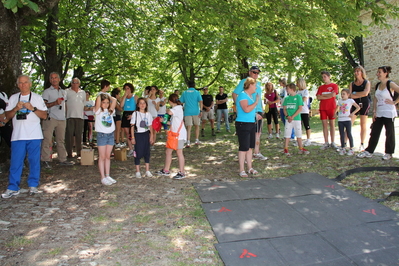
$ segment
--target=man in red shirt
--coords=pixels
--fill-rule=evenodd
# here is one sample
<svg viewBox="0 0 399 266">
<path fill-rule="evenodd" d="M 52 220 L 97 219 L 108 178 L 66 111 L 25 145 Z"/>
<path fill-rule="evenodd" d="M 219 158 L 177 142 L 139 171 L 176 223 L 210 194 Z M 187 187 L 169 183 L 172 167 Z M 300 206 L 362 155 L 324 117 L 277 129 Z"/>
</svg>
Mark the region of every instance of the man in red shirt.
<svg viewBox="0 0 399 266">
<path fill-rule="evenodd" d="M 336 149 L 337 147 L 334 142 L 335 138 L 335 122 L 336 100 L 336 96 L 339 92 L 338 85 L 334 83 L 331 83 L 330 78 L 330 73 L 326 71 L 322 71 L 321 73 L 324 84 L 319 87 L 316 96 L 320 103 L 319 109 L 320 113 L 320 118 L 322 121 L 323 129 L 323 133 L 325 142 L 321 149 L 325 149 L 331 147 Z M 330 129 L 331 143 L 329 145 L 328 139 L 328 125 Z"/>
</svg>

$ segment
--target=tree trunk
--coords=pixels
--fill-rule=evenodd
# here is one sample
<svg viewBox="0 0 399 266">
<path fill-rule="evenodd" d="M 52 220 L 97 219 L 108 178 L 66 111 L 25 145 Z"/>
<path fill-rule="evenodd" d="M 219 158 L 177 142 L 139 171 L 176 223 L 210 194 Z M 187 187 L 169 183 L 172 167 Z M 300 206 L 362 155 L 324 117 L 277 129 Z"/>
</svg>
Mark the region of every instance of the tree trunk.
<svg viewBox="0 0 399 266">
<path fill-rule="evenodd" d="M 18 18 L 12 11 L 5 8 L 2 4 L 0 7 L 0 77 L 0 91 L 6 92 L 9 96 L 17 91 L 16 81 L 17 77 L 21 74 L 21 44 L 20 40 L 21 26 L 21 22 Z"/>
<path fill-rule="evenodd" d="M 61 51 L 58 51 L 58 46 L 57 39 L 58 33 L 57 33 L 59 21 L 59 9 L 58 4 L 49 12 L 48 16 L 46 28 L 46 37 L 43 43 L 46 45 L 45 56 L 45 64 L 46 68 L 44 70 L 44 89 L 45 89 L 51 86 L 49 79 L 50 73 L 55 72 L 59 74 L 61 79 L 60 86 L 65 89 L 63 82 L 64 75 L 62 71 L 63 69 L 62 58 L 63 56 Z"/>
<path fill-rule="evenodd" d="M 3 3 L 0 4 L 0 90 L 6 92 L 9 96 L 13 93 L 17 91 L 16 80 L 21 73 L 21 26 L 28 21 L 27 18 L 36 17 L 48 13 L 50 9 L 61 0 L 42 0 L 40 1 L 35 1 L 39 8 L 38 13 L 27 7 L 22 8 L 18 8 L 17 13 L 14 13 L 10 10 L 5 8 Z"/>
</svg>

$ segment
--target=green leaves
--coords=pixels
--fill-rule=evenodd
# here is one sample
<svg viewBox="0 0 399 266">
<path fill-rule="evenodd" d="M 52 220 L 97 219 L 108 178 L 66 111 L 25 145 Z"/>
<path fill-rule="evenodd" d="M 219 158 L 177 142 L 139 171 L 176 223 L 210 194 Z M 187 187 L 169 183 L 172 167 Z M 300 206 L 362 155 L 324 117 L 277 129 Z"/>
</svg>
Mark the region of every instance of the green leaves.
<svg viewBox="0 0 399 266">
<path fill-rule="evenodd" d="M 83 77 L 82 84 L 87 84 L 87 88 L 97 89 L 99 79 L 108 78 L 115 84 L 120 85 L 127 81 L 133 82 L 138 89 L 153 84 L 170 91 L 184 87 L 188 80 L 195 80 L 199 87 L 213 85 L 225 85 L 227 93 L 234 88 L 240 73 L 247 71 L 245 63 L 261 65 L 264 80 L 274 80 L 281 76 L 300 76 L 306 78 L 309 84 L 319 82 L 319 73 L 326 68 L 340 78 L 338 82 L 346 85 L 351 77 L 350 67 L 341 55 L 341 47 L 343 42 L 351 43 L 352 38 L 365 33 L 365 26 L 359 22 L 360 11 L 370 12 L 375 23 L 385 23 L 387 14 L 393 17 L 399 15 L 398 8 L 382 0 L 378 2 L 362 0 L 290 0 L 274 1 L 254 0 L 250 1 L 238 0 L 200 0 L 150 0 L 146 1 L 130 0 L 64 0 L 59 3 L 59 20 L 58 29 L 51 32 L 57 39 L 58 56 L 63 65 L 67 78 L 72 75 L 74 69 L 83 69 Z M 24 43 L 25 54 L 24 61 L 30 63 L 34 57 L 36 73 L 44 73 L 47 66 L 42 53 L 49 44 L 44 42 L 45 36 L 45 19 L 38 23 L 25 28 L 23 39 L 29 40 Z M 22 3 L 29 6 L 33 1 L 3 0 L 9 10 Z"/>
<path fill-rule="evenodd" d="M 25 5 L 36 12 L 40 11 L 39 10 L 39 8 L 37 4 L 29 0 L 2 0 L 2 4 L 3 3 L 5 8 L 8 9 L 12 10 L 13 13 L 17 13 L 18 11 L 18 9 L 23 8 Z"/>
</svg>

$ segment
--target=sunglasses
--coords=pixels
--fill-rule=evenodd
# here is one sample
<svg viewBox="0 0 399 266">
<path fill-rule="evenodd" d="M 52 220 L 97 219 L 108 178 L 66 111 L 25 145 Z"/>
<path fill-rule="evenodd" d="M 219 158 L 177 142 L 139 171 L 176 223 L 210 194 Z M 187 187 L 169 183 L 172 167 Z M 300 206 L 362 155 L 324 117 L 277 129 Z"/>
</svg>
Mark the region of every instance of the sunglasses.
<svg viewBox="0 0 399 266">
<path fill-rule="evenodd" d="M 253 74 L 259 74 L 261 72 L 251 71 Z"/>
</svg>

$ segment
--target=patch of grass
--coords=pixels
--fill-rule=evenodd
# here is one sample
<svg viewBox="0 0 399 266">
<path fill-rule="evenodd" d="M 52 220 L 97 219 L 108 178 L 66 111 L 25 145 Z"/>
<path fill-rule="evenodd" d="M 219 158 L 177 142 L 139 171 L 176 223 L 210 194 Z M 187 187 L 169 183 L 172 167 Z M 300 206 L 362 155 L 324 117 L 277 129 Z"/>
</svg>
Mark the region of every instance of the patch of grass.
<svg viewBox="0 0 399 266">
<path fill-rule="evenodd" d="M 112 207 L 118 207 L 119 206 L 119 202 L 113 201 L 108 201 L 105 205 L 105 206 Z"/>
<path fill-rule="evenodd" d="M 98 215 L 100 216 L 93 217 L 92 220 L 94 222 L 99 222 L 99 223 L 108 221 L 109 218 L 104 215 Z"/>
<path fill-rule="evenodd" d="M 106 233 L 111 234 L 116 233 L 122 231 L 122 226 L 120 225 L 115 226 L 112 224 L 111 223 L 111 227 L 105 230 Z"/>
<path fill-rule="evenodd" d="M 172 252 L 168 257 L 173 260 L 177 260 L 180 256 L 181 258 L 181 253 L 179 252 Z"/>
<path fill-rule="evenodd" d="M 145 224 L 149 222 L 150 220 L 151 222 L 152 216 L 148 215 L 138 215 L 136 216 L 135 217 L 134 222 L 141 224 Z"/>
<path fill-rule="evenodd" d="M 52 249 L 46 253 L 46 255 L 53 256 L 55 256 L 61 254 L 63 250 L 63 248 L 59 247 L 57 248 Z"/>
<path fill-rule="evenodd" d="M 23 236 L 14 236 L 10 242 L 6 243 L 6 246 L 12 248 L 20 248 L 28 246 L 33 243 L 33 241 Z"/>
<path fill-rule="evenodd" d="M 93 244 L 95 243 L 96 236 L 99 234 L 99 231 L 95 230 L 91 230 L 93 231 L 88 231 L 81 239 L 81 241 L 86 243 Z"/>
</svg>

